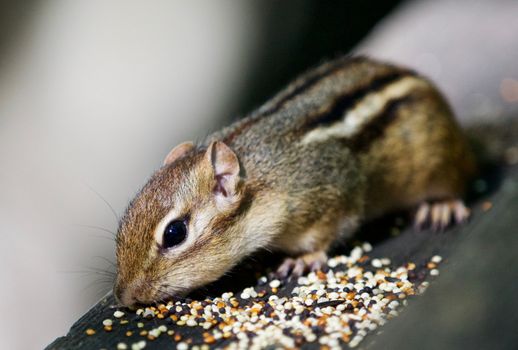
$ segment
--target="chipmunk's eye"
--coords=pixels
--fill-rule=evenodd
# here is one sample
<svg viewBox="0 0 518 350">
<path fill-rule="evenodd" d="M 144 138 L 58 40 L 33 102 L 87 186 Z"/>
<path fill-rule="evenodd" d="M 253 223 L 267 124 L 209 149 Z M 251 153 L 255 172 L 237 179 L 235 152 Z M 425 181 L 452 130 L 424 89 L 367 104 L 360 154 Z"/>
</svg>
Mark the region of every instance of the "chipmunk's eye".
<svg viewBox="0 0 518 350">
<path fill-rule="evenodd" d="M 166 227 L 164 231 L 162 246 L 165 248 L 169 248 L 177 245 L 183 242 L 187 235 L 187 228 L 184 221 L 177 220 L 169 223 Z"/>
</svg>

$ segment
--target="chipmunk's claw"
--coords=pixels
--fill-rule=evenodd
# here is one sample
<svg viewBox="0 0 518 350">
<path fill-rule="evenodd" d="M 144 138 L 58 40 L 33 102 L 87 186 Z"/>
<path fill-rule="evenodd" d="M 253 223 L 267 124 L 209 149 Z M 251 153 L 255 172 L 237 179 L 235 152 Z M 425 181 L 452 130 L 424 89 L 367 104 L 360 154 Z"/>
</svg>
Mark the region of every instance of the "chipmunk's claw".
<svg viewBox="0 0 518 350">
<path fill-rule="evenodd" d="M 321 269 L 325 263 L 327 259 L 327 254 L 323 251 L 316 251 L 318 252 L 309 253 L 296 258 L 286 258 L 283 262 L 278 268 L 276 273 L 277 277 L 284 279 L 288 277 L 299 277 L 306 273 L 312 271 L 316 271 Z"/>
<path fill-rule="evenodd" d="M 450 200 L 448 201 L 444 201 L 432 203 L 422 203 L 419 207 L 415 215 L 414 224 L 415 229 L 419 231 L 430 227 L 433 231 L 442 231 L 454 224 L 460 224 L 466 222 L 469 217 L 470 213 L 469 209 L 464 204 L 461 200 Z"/>
</svg>

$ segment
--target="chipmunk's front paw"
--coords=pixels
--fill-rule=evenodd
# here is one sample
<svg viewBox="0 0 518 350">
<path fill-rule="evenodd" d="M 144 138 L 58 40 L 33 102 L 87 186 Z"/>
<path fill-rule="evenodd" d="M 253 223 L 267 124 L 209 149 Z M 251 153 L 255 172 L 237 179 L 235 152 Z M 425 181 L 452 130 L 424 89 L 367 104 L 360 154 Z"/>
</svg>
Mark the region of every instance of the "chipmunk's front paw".
<svg viewBox="0 0 518 350">
<path fill-rule="evenodd" d="M 451 200 L 447 201 L 444 201 L 432 203 L 422 203 L 417 210 L 414 221 L 414 225 L 417 230 L 422 230 L 429 227 L 435 231 L 445 230 L 444 229 L 453 224 L 458 224 L 466 222 L 469 217 L 470 213 L 469 209 L 464 204 L 461 200 Z"/>
<path fill-rule="evenodd" d="M 298 277 L 308 272 L 320 270 L 325 263 L 327 259 L 327 254 L 323 251 L 319 251 L 315 252 L 309 253 L 303 255 L 296 258 L 286 258 L 282 264 L 278 267 L 276 274 L 279 278 L 285 278 L 289 276 Z"/>
</svg>

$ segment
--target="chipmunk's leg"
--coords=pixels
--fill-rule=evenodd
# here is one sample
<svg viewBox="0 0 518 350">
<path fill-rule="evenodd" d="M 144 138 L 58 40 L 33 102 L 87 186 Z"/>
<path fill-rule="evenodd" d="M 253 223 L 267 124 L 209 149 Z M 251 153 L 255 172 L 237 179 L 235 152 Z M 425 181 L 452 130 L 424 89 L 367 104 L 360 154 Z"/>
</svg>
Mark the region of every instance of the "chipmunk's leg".
<svg viewBox="0 0 518 350">
<path fill-rule="evenodd" d="M 309 224 L 305 223 L 295 226 L 295 230 L 288 234 L 282 235 L 276 243 L 275 248 L 286 253 L 290 256 L 285 259 L 277 269 L 276 274 L 279 278 L 284 278 L 289 276 L 293 276 L 297 277 L 311 271 L 316 271 L 322 268 L 327 262 L 327 252 L 333 242 L 340 238 L 347 237 L 357 230 L 360 220 L 360 210 L 355 211 L 349 210 L 346 214 L 344 211 L 330 210 L 322 215 L 318 221 Z M 301 227 L 305 227 L 304 231 Z"/>
<path fill-rule="evenodd" d="M 286 258 L 277 270 L 277 275 L 281 278 L 285 278 L 288 276 L 293 276 L 298 277 L 308 272 L 312 271 L 316 271 L 321 269 L 327 260 L 327 255 L 325 251 L 315 251 L 317 252 L 308 253 L 303 255 L 296 258 Z"/>
<path fill-rule="evenodd" d="M 470 212 L 469 210 L 461 200 L 456 199 L 454 200 L 447 200 L 429 203 L 428 202 L 422 203 L 418 208 L 414 220 L 414 227 L 418 230 L 422 230 L 428 227 L 435 231 L 443 230 L 453 224 L 459 224 L 465 222 L 469 218 Z"/>
</svg>

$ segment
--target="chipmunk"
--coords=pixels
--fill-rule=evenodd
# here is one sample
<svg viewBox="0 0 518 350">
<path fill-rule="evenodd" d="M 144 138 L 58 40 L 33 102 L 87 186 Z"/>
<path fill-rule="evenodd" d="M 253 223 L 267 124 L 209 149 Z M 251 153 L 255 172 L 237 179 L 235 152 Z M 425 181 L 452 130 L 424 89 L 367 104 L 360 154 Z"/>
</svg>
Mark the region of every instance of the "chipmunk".
<svg viewBox="0 0 518 350">
<path fill-rule="evenodd" d="M 431 82 L 411 70 L 363 57 L 344 57 L 323 64 L 303 75 L 249 116 L 209 136 L 202 143 L 185 142 L 172 149 L 161 167 L 130 203 L 118 229 L 116 254 L 118 270 L 114 293 L 119 302 L 126 306 L 157 301 L 179 295 L 218 279 L 241 260 L 261 248 L 281 251 L 289 256 L 277 271 L 281 276 L 296 275 L 319 268 L 326 258 L 326 251 L 334 241 L 352 233 L 362 221 L 397 209 L 416 208 L 415 224 L 418 228 L 428 224 L 437 229 L 465 220 L 470 213 L 461 200 L 468 178 L 476 172 L 474 159 L 448 104 Z"/>
</svg>

